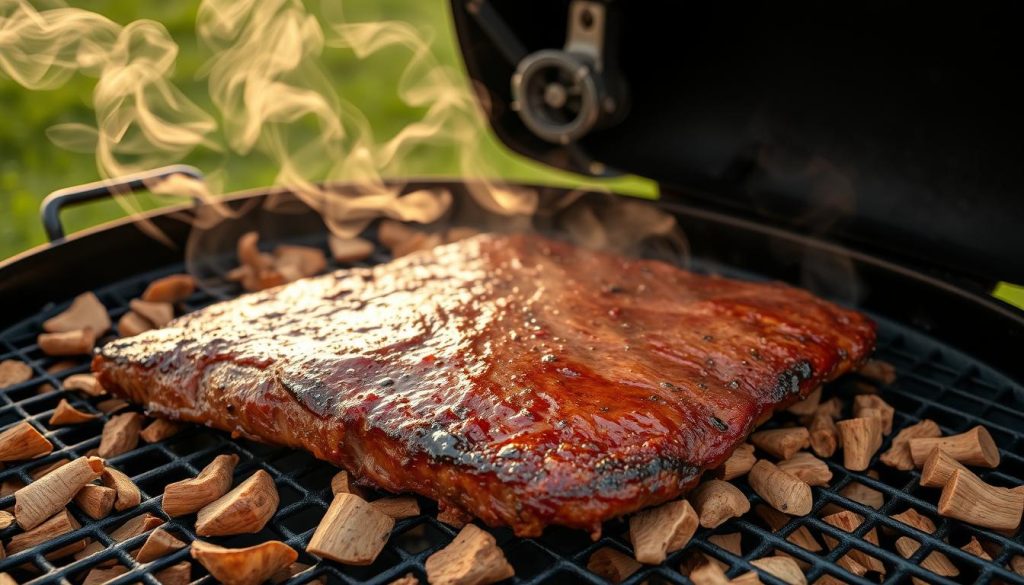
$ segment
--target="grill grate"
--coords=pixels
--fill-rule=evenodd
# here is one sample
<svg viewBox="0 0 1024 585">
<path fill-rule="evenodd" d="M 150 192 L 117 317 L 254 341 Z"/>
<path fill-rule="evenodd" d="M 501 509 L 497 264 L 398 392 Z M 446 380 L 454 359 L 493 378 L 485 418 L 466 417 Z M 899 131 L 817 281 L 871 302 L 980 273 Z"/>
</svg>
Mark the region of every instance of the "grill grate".
<svg viewBox="0 0 1024 585">
<path fill-rule="evenodd" d="M 144 493 L 142 505 L 95 522 L 71 505 L 70 509 L 83 528 L 0 562 L 0 568 L 24 583 L 78 583 L 90 569 L 111 558 L 130 570 L 110 583 L 159 583 L 153 573 L 189 558 L 187 549 L 141 566 L 130 555 L 147 537 L 140 535 L 78 562 L 71 557 L 50 561 L 44 555 L 87 536 L 110 546 L 109 533 L 127 520 L 146 512 L 162 517 L 159 497 L 166 483 L 193 476 L 218 454 L 235 453 L 241 458 L 235 476 L 242 479 L 261 467 L 273 476 L 282 500 L 276 516 L 260 534 L 215 540 L 227 546 L 244 546 L 278 538 L 300 551 L 299 561 L 312 566 L 288 581 L 294 585 L 320 579 L 328 583 L 385 584 L 411 571 L 425 583 L 425 558 L 451 541 L 456 531 L 435 519 L 436 504 L 421 498 L 422 516 L 398 521 L 387 546 L 375 562 L 364 568 L 317 561 L 302 552 L 331 498 L 329 481 L 336 469 L 303 453 L 230 438 L 219 432 L 191 426 L 188 431 L 111 459 L 110 464 L 130 475 Z M 753 569 L 749 562 L 778 550 L 806 562 L 809 583 L 827 574 L 858 585 L 878 582 L 847 573 L 835 562 L 851 550 L 862 550 L 881 560 L 887 569 L 884 583 L 907 582 L 912 576 L 932 583 L 1001 582 L 1024 584 L 1024 578 L 1005 568 L 1014 555 L 1024 555 L 1024 536 L 1010 537 L 940 517 L 936 511 L 937 491 L 918 487 L 918 472 L 901 472 L 873 463 L 878 478 L 847 470 L 834 461 L 828 461 L 834 480 L 829 488 L 814 488 L 815 508 L 811 515 L 794 519 L 774 533 L 749 514 L 712 530 L 699 530 L 689 546 L 726 562 L 731 578 Z M 882 394 L 896 409 L 894 429 L 879 452 L 884 451 L 897 430 L 926 417 L 935 420 L 947 435 L 984 423 L 1001 448 L 1003 461 L 999 469 L 979 473 L 984 480 L 997 485 L 1014 486 L 1024 482 L 1024 389 L 978 362 L 892 321 L 879 320 L 879 345 L 876 356 L 897 366 L 898 380 Z M 60 459 L 74 459 L 97 447 L 104 418 L 79 426 L 51 428 L 46 423 L 60 398 L 65 397 L 78 409 L 95 413 L 98 400 L 56 390 L 38 390 L 43 383 L 59 389 L 62 378 L 89 370 L 86 358 L 64 371 L 52 373 L 46 369 L 61 360 L 43 355 L 34 342 L 43 320 L 65 308 L 62 304 L 0 333 L 0 360 L 17 359 L 32 365 L 34 378 L 0 393 L 0 428 L 27 419 L 54 443 L 53 453 L 41 459 L 0 470 L 4 487 L 0 510 L 14 505 L 10 482 L 30 482 L 30 471 Z M 593 543 L 585 533 L 553 527 L 536 539 L 515 538 L 508 529 L 491 530 L 516 570 L 515 583 L 605 583 L 585 568 L 590 554 L 605 545 L 630 554 L 624 521 L 607 523 L 602 539 Z M 151 279 L 183 269 L 179 266 L 121 281 L 96 292 L 116 320 Z M 661 567 L 643 567 L 624 583 L 688 583 L 677 570 L 686 550 L 672 554 Z M 866 521 L 851 535 L 820 521 L 822 508 L 831 504 L 861 514 Z M 813 554 L 785 540 L 800 526 L 840 542 L 834 550 Z M 933 551 L 944 552 L 961 570 L 959 577 L 941 578 L 920 567 L 920 561 Z M 839 491 L 856 481 L 883 494 L 884 503 L 878 511 L 844 497 Z M 888 517 L 912 507 L 937 523 L 937 533 L 925 534 Z M 738 557 L 710 542 L 708 536 L 735 532 L 742 534 L 744 557 Z M 999 549 L 990 563 L 959 549 L 973 536 Z M 923 544 L 911 559 L 902 559 L 890 545 L 898 536 L 908 536 Z M 194 515 L 169 520 L 164 527 L 186 540 L 193 539 Z M 189 311 L 217 300 L 199 291 L 183 304 Z M 882 544 L 876 547 L 860 537 L 877 528 Z M 192 578 L 210 580 L 200 564 L 193 562 Z M 840 393 L 852 391 L 853 379 L 831 385 Z M 755 507 L 761 500 L 742 482 L 738 482 Z M 0 534 L 5 542 L 19 529 L 10 526 Z M 762 582 L 779 583 L 775 578 L 762 574 Z"/>
</svg>

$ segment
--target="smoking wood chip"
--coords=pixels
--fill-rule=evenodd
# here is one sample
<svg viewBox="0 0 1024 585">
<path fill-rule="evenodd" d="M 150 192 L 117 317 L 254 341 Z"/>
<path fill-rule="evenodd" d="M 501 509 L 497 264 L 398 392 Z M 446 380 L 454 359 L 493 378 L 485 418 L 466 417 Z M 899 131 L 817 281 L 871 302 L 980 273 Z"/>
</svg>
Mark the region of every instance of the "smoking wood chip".
<svg viewBox="0 0 1024 585">
<path fill-rule="evenodd" d="M 777 532 L 787 525 L 790 520 L 789 516 L 776 510 L 769 506 L 762 504 L 758 504 L 755 508 L 755 512 L 768 526 L 773 532 Z M 811 552 L 818 552 L 823 550 L 822 546 L 814 537 L 806 526 L 800 525 L 786 538 L 790 542 Z"/>
<path fill-rule="evenodd" d="M 183 480 L 170 484 L 165 488 L 162 500 L 162 508 L 167 515 L 173 517 L 180 516 L 196 512 L 225 495 L 231 488 L 233 471 L 239 460 L 238 456 L 234 454 L 228 455 L 219 455 L 194 478 Z"/>
<path fill-rule="evenodd" d="M 726 577 L 725 573 L 720 564 L 712 563 L 707 563 L 689 572 L 689 579 L 696 585 L 730 585 L 730 580 Z"/>
<path fill-rule="evenodd" d="M 832 526 L 846 532 L 853 533 L 863 522 L 863 517 L 851 511 L 843 510 L 843 511 L 823 517 L 822 520 Z M 858 549 L 853 548 L 846 556 L 869 571 L 877 572 L 884 575 L 886 571 L 884 564 L 878 559 Z M 872 528 L 862 538 L 866 541 L 877 546 L 879 542 L 876 529 Z M 834 549 L 839 542 L 827 535 L 822 536 L 830 549 Z"/>
<path fill-rule="evenodd" d="M 101 476 L 101 483 L 106 487 L 114 489 L 116 493 L 115 502 L 114 506 L 116 510 L 121 511 L 138 506 L 141 501 L 141 493 L 139 489 L 127 475 L 117 469 L 107 466 L 104 470 Z"/>
<path fill-rule="evenodd" d="M 376 500 L 370 503 L 380 511 L 397 520 L 417 516 L 420 514 L 420 508 L 416 498 L 409 496 L 403 496 L 401 497 L 389 497 Z"/>
<path fill-rule="evenodd" d="M 70 391 L 80 391 L 91 397 L 96 397 L 103 396 L 107 394 L 106 390 L 101 386 L 96 378 L 91 374 L 75 374 L 63 380 L 62 384 L 64 389 Z"/>
<path fill-rule="evenodd" d="M 226 494 L 201 509 L 198 513 L 196 524 L 196 534 L 203 536 L 221 536 L 259 532 L 275 513 L 279 503 L 279 496 L 272 478 L 267 472 L 261 469 Z"/>
<path fill-rule="evenodd" d="M 1024 576 L 1024 555 L 1014 555 L 1010 561 L 1009 568 L 1017 574 L 1023 576 Z"/>
<path fill-rule="evenodd" d="M 394 519 L 380 511 L 354 494 L 340 493 L 335 496 L 324 517 L 314 533 L 306 550 L 312 554 L 345 564 L 360 565 L 368 565 L 372 563 L 383 548 L 394 525 Z"/>
<path fill-rule="evenodd" d="M 121 565 L 117 565 L 108 568 L 100 567 L 96 567 L 89 571 L 81 585 L 101 585 L 122 575 L 129 570 Z"/>
<path fill-rule="evenodd" d="M 420 231 L 403 223 L 388 219 L 383 219 L 378 226 L 378 239 L 386 248 L 393 249 L 399 246 L 407 240 L 408 240 L 424 234 Z"/>
<path fill-rule="evenodd" d="M 793 404 L 786 409 L 789 413 L 802 417 L 811 415 L 819 408 L 822 392 L 822 388 L 818 387 L 811 392 L 807 397 Z"/>
<path fill-rule="evenodd" d="M 473 517 L 461 509 L 454 506 L 448 506 L 441 509 L 439 505 L 439 511 L 437 516 L 437 520 L 454 528 L 462 528 L 472 521 Z"/>
<path fill-rule="evenodd" d="M 957 469 L 942 491 L 937 508 L 940 515 L 964 521 L 974 525 L 999 530 L 1014 530 L 1019 526 L 1024 510 L 1024 492 L 990 485 L 983 481 L 967 469 Z"/>
<path fill-rule="evenodd" d="M 190 555 L 206 568 L 214 578 L 226 585 L 258 585 L 266 581 L 273 575 L 296 560 L 298 556 L 296 551 L 284 543 L 276 540 L 268 541 L 251 547 L 235 549 L 226 548 L 196 539 L 192 544 Z"/>
<path fill-rule="evenodd" d="M 181 423 L 164 419 L 156 419 L 142 430 L 138 436 L 147 443 L 155 443 L 171 437 L 178 433 L 184 427 Z"/>
<path fill-rule="evenodd" d="M 970 541 L 960 549 L 964 551 L 990 562 L 992 558 L 975 536 L 971 536 Z"/>
<path fill-rule="evenodd" d="M 667 554 L 683 548 L 693 536 L 699 524 L 699 516 L 688 500 L 678 500 L 638 512 L 629 518 L 629 532 L 636 560 L 645 564 L 661 564 L 665 559 Z"/>
<path fill-rule="evenodd" d="M 122 315 L 118 321 L 117 328 L 119 335 L 124 338 L 133 337 L 147 331 L 154 329 L 154 326 L 146 319 L 133 311 L 129 311 Z"/>
<path fill-rule="evenodd" d="M 111 511 L 116 500 L 117 492 L 112 488 L 90 484 L 82 487 L 75 496 L 73 500 L 77 506 L 91 518 L 98 520 L 106 517 Z"/>
<path fill-rule="evenodd" d="M 946 437 L 932 438 L 918 438 L 909 440 L 909 446 L 914 464 L 920 468 L 936 446 L 940 448 L 954 459 L 963 464 L 991 468 L 996 468 L 1000 461 L 1000 454 L 990 434 L 985 427 L 979 425 L 961 434 Z"/>
<path fill-rule="evenodd" d="M 32 378 L 33 372 L 30 366 L 18 360 L 4 360 L 0 362 L 0 390 L 25 382 Z"/>
<path fill-rule="evenodd" d="M 93 329 L 83 329 L 57 333 L 44 333 L 37 336 L 37 343 L 40 349 L 47 355 L 56 356 L 89 355 L 95 346 L 96 334 Z"/>
<path fill-rule="evenodd" d="M 712 479 L 700 484 L 688 498 L 699 517 L 700 525 L 706 528 L 715 528 L 733 517 L 739 517 L 750 511 L 750 503 L 746 496 L 736 487 L 725 481 Z"/>
<path fill-rule="evenodd" d="M 315 275 L 326 269 L 327 265 L 326 256 L 321 249 L 307 246 L 281 245 L 274 250 L 274 268 L 290 282 L 301 278 Z"/>
<path fill-rule="evenodd" d="M 754 453 L 754 446 L 748 443 L 744 443 L 739 445 L 718 469 L 716 474 L 718 478 L 727 481 L 747 474 L 756 461 Z"/>
<path fill-rule="evenodd" d="M 719 547 L 724 549 L 737 556 L 742 556 L 741 542 L 742 536 L 739 532 L 734 533 L 716 534 L 707 537 L 707 540 Z"/>
<path fill-rule="evenodd" d="M 887 385 L 893 384 L 896 379 L 896 372 L 894 366 L 881 360 L 874 359 L 870 359 L 857 371 L 862 375 L 877 382 Z"/>
<path fill-rule="evenodd" d="M 808 452 L 799 452 L 777 464 L 778 468 L 794 476 L 812 486 L 827 486 L 832 478 L 832 473 L 825 462 Z"/>
<path fill-rule="evenodd" d="M 344 239 L 331 234 L 328 239 L 328 244 L 333 258 L 340 263 L 352 263 L 364 260 L 372 255 L 375 247 L 373 243 L 368 240 L 359 237 Z"/>
<path fill-rule="evenodd" d="M 161 518 L 145 513 L 128 520 L 115 530 L 109 533 L 110 538 L 116 543 L 122 542 L 129 539 L 149 531 L 165 523 Z M 94 542 L 75 555 L 75 560 L 80 560 L 104 550 L 105 545 L 99 542 Z"/>
<path fill-rule="evenodd" d="M 419 585 L 419 581 L 412 573 L 408 573 L 400 578 L 389 583 L 389 585 Z"/>
<path fill-rule="evenodd" d="M 331 482 L 332 495 L 336 495 L 340 493 L 350 493 L 358 496 L 363 499 L 368 499 L 368 494 L 364 489 L 356 485 L 347 471 L 341 470 L 332 477 Z"/>
<path fill-rule="evenodd" d="M 810 486 L 792 475 L 781 470 L 774 464 L 765 460 L 758 460 L 752 468 L 748 476 L 748 481 L 752 489 L 762 497 L 770 505 L 778 511 L 793 515 L 802 516 L 810 513 L 813 503 L 812 493 Z"/>
<path fill-rule="evenodd" d="M 67 459 L 60 459 L 33 469 L 29 473 L 33 481 L 37 480 L 51 472 L 69 463 L 71 461 Z"/>
<path fill-rule="evenodd" d="M 140 431 L 145 420 L 143 415 L 133 412 L 112 416 L 104 426 L 98 451 L 98 455 L 103 458 L 111 458 L 135 449 L 138 444 Z"/>
<path fill-rule="evenodd" d="M 154 578 L 163 585 L 188 585 L 191 581 L 191 564 L 187 561 L 182 561 L 166 568 L 154 574 Z"/>
<path fill-rule="evenodd" d="M 64 509 L 34 528 L 13 536 L 7 545 L 6 550 L 8 555 L 13 555 L 47 542 L 60 536 L 71 532 L 82 527 L 67 510 Z"/>
<path fill-rule="evenodd" d="M 887 403 L 879 396 L 871 394 L 862 394 L 854 397 L 853 412 L 855 417 L 862 417 L 861 411 L 868 409 L 875 409 L 879 411 L 883 427 L 883 434 L 888 436 L 892 432 L 895 409 Z"/>
<path fill-rule="evenodd" d="M 587 569 L 591 572 L 614 584 L 620 583 L 642 567 L 637 561 L 625 554 L 610 547 L 602 547 L 593 553 L 588 560 Z"/>
<path fill-rule="evenodd" d="M 27 460 L 46 455 L 52 452 L 52 444 L 27 421 L 22 421 L 0 433 L 0 462 L 7 462 Z"/>
<path fill-rule="evenodd" d="M 81 488 L 98 477 L 104 468 L 103 462 L 95 458 L 80 457 L 14 493 L 16 501 L 14 511 L 18 523 L 25 531 L 34 528 L 64 508 Z"/>
<path fill-rule="evenodd" d="M 779 459 L 788 459 L 799 450 L 810 446 L 810 437 L 808 429 L 804 427 L 792 427 L 755 432 L 750 435 L 750 441 L 758 448 Z"/>
<path fill-rule="evenodd" d="M 5 511 L 0 511 L 0 531 L 5 529 L 12 525 L 15 521 L 15 517 L 11 512 Z"/>
<path fill-rule="evenodd" d="M 65 311 L 45 321 L 42 327 L 46 333 L 60 333 L 85 329 L 90 329 L 97 334 L 102 334 L 110 328 L 111 323 L 106 308 L 92 292 L 86 292 L 76 297 Z"/>
<path fill-rule="evenodd" d="M 892 515 L 891 518 L 913 527 L 919 530 L 930 534 L 935 532 L 937 528 L 933 521 L 929 518 L 921 514 L 912 508 L 910 508 L 899 514 Z"/>
<path fill-rule="evenodd" d="M 921 469 L 921 474 L 919 482 L 921 486 L 939 488 L 944 487 L 952 477 L 953 473 L 958 470 L 963 470 L 967 471 L 967 468 L 955 459 L 940 447 L 936 447 L 926 459 Z"/>
<path fill-rule="evenodd" d="M 135 555 L 136 561 L 140 563 L 147 563 L 167 555 L 172 552 L 184 548 L 188 544 L 178 539 L 161 527 L 154 530 L 149 536 L 141 548 Z"/>
<path fill-rule="evenodd" d="M 805 576 L 797 562 L 793 558 L 782 556 L 771 556 L 751 561 L 751 564 L 763 571 L 791 585 L 806 585 L 807 581 Z"/>
<path fill-rule="evenodd" d="M 507 561 L 503 552 L 497 545 L 492 535 L 472 524 L 467 524 L 449 545 L 427 558 L 425 565 L 428 582 L 432 585 L 488 584 L 514 577 L 514 569 Z"/>
<path fill-rule="evenodd" d="M 877 509 L 881 508 L 884 502 L 884 495 L 879 491 L 869 487 L 859 482 L 854 481 L 846 485 L 839 491 L 840 495 L 869 507 Z"/>
<path fill-rule="evenodd" d="M 61 399 L 48 422 L 49 425 L 54 426 L 71 425 L 80 424 L 97 419 L 99 415 L 80 411 L 75 408 L 65 399 Z"/>
<path fill-rule="evenodd" d="M 886 465 L 902 471 L 909 471 L 915 467 L 909 446 L 909 440 L 917 438 L 936 438 L 941 436 L 941 431 L 936 423 L 929 419 L 924 419 L 917 423 L 900 430 L 892 440 L 890 448 L 880 456 L 880 461 Z"/>
<path fill-rule="evenodd" d="M 940 576 L 951 577 L 959 576 L 959 571 L 946 555 L 938 551 L 933 551 L 918 563 L 920 566 Z M 915 540 L 911 538 L 903 536 L 896 539 L 895 543 L 895 547 L 898 553 L 905 558 L 910 558 L 920 548 L 920 544 Z"/>
<path fill-rule="evenodd" d="M 146 301 L 139 299 L 132 299 L 129 304 L 131 311 L 143 318 L 153 326 L 157 328 L 160 328 L 168 324 L 174 317 L 174 311 L 173 304 L 169 302 L 158 302 Z"/>
<path fill-rule="evenodd" d="M 842 443 L 845 468 L 855 471 L 863 471 L 867 469 L 873 456 L 882 445 L 882 421 L 876 417 L 859 417 L 836 422 Z"/>
<path fill-rule="evenodd" d="M 16 580 L 7 573 L 3 572 L 5 573 L 0 573 L 0 585 L 19 585 Z M 4 558 L 3 556 L 0 556 L 0 560 Z"/>
<path fill-rule="evenodd" d="M 835 452 L 839 444 L 839 433 L 833 417 L 830 413 L 820 408 L 814 413 L 808 426 L 811 447 L 816 454 L 821 457 L 831 457 Z"/>
<path fill-rule="evenodd" d="M 184 300 L 194 292 L 196 287 L 195 279 L 191 275 L 185 274 L 175 274 L 161 278 L 150 283 L 145 290 L 141 297 L 142 301 L 153 302 L 175 303 Z"/>
</svg>

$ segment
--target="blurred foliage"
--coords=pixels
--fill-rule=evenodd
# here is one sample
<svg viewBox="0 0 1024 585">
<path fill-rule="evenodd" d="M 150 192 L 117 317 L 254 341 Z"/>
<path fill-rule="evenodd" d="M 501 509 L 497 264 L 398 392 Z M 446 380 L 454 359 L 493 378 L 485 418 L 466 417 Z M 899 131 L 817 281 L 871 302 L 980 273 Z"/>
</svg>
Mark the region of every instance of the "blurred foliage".
<svg viewBox="0 0 1024 585">
<path fill-rule="evenodd" d="M 52 144 L 44 134 L 47 128 L 59 123 L 78 122 L 95 126 L 95 116 L 90 106 L 95 79 L 78 75 L 57 90 L 29 91 L 0 74 L 0 205 L 0 260 L 46 240 L 38 217 L 39 203 L 49 191 L 99 179 L 93 155 L 65 151 Z M 322 58 L 340 96 L 357 106 L 372 124 L 376 138 L 385 139 L 424 114 L 405 105 L 397 96 L 396 85 L 410 55 L 396 49 L 387 49 L 364 60 L 357 59 L 350 51 L 327 47 Z M 73 0 L 68 4 L 97 12 L 122 25 L 143 18 L 162 22 L 180 47 L 173 80 L 196 104 L 213 113 L 201 67 L 210 56 L 197 42 L 194 25 L 199 0 L 173 2 L 97 0 Z M 446 0 L 344 0 L 345 16 L 352 21 L 393 20 L 407 21 L 433 41 L 432 48 L 439 62 L 462 69 Z M 570 174 L 555 171 L 509 152 L 489 134 L 484 144 L 485 159 L 502 179 L 577 186 L 596 183 Z M 197 151 L 182 162 L 207 170 L 226 167 L 227 191 L 269 185 L 276 169 L 258 155 L 229 158 L 207 151 Z M 405 172 L 411 176 L 457 176 L 457 154 L 453 149 L 417 147 Z M 65 224 L 69 232 L 123 216 L 123 210 L 112 201 L 87 205 L 65 213 Z M 651 182 L 626 176 L 603 184 L 615 190 L 649 196 L 656 192 Z M 319 5 L 310 2 L 309 9 L 318 14 Z"/>
</svg>

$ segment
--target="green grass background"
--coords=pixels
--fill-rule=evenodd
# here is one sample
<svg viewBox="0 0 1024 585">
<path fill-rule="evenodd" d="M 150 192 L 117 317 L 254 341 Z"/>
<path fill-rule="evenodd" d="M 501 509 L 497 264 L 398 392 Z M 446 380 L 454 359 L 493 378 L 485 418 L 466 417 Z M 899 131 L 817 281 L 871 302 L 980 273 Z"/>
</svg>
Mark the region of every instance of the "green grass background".
<svg viewBox="0 0 1024 585">
<path fill-rule="evenodd" d="M 52 144 L 44 134 L 47 128 L 60 123 L 79 122 L 95 126 L 95 115 L 90 105 L 95 79 L 79 75 L 60 88 L 47 91 L 29 91 L 0 73 L 0 260 L 46 241 L 37 212 L 44 196 L 55 189 L 99 179 L 93 155 L 65 151 Z M 383 141 L 408 124 L 421 118 L 424 112 L 406 106 L 397 95 L 398 80 L 409 59 L 409 52 L 390 48 L 361 61 L 348 50 L 325 47 L 321 60 L 341 97 L 357 106 L 371 123 L 376 140 Z M 159 21 L 168 29 L 180 49 L 172 81 L 196 103 L 213 113 L 201 67 L 211 55 L 196 42 L 195 21 L 199 0 L 159 1 L 73 0 L 68 4 L 97 12 L 122 25 L 143 18 Z M 353 21 L 398 20 L 409 22 L 432 41 L 432 51 L 439 62 L 463 71 L 446 0 L 344 0 L 346 18 Z M 482 157 L 498 178 L 556 184 L 581 185 L 580 177 L 552 170 L 507 151 L 482 124 L 480 130 L 484 135 Z M 225 192 L 272 184 L 276 168 L 258 155 L 226 158 L 220 154 L 198 150 L 182 161 L 208 171 L 227 165 Z M 458 154 L 453 147 L 419 147 L 411 154 L 407 172 L 419 176 L 453 176 L 458 174 Z M 75 208 L 63 214 L 66 227 L 72 231 L 114 219 L 125 214 L 117 204 L 108 201 Z M 639 178 L 625 177 L 603 183 L 610 188 L 631 193 L 654 195 L 655 185 Z M 312 14 L 320 14 L 320 4 L 311 1 L 306 5 Z"/>
</svg>

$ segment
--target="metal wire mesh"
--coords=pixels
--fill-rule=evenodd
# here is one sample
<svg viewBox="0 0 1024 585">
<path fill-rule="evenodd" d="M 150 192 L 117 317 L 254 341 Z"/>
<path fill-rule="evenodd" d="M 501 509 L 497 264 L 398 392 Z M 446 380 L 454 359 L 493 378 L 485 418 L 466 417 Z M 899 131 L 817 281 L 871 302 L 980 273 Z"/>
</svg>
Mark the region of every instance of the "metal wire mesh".
<svg viewBox="0 0 1024 585">
<path fill-rule="evenodd" d="M 711 530 L 700 529 L 686 550 L 673 553 L 662 566 L 644 567 L 626 579 L 624 583 L 688 583 L 678 568 L 689 550 L 699 550 L 726 563 L 730 578 L 754 569 L 750 561 L 779 551 L 804 562 L 809 583 L 826 575 L 857 584 L 877 583 L 879 579 L 847 573 L 836 561 L 852 550 L 863 550 L 885 564 L 884 583 L 906 582 L 912 577 L 931 583 L 990 582 L 1024 583 L 1007 565 L 1015 555 L 1024 555 L 1024 536 L 1009 536 L 939 517 L 935 505 L 939 491 L 918 487 L 918 472 L 900 472 L 873 462 L 878 478 L 847 470 L 833 460 L 827 462 L 834 476 L 829 488 L 814 488 L 815 511 L 773 532 L 752 513 Z M 240 457 L 235 480 L 263 468 L 275 479 L 282 505 L 260 534 L 214 540 L 229 547 L 247 545 L 278 538 L 302 552 L 331 499 L 329 482 L 336 469 L 300 452 L 229 438 L 226 434 L 192 426 L 186 432 L 110 459 L 109 464 L 129 474 L 143 492 L 142 505 L 94 522 L 72 505 L 69 509 L 83 528 L 0 562 L 0 570 L 11 573 L 20 583 L 79 583 L 91 568 L 111 559 L 129 570 L 110 583 L 159 583 L 154 574 L 189 557 L 186 549 L 141 566 L 130 554 L 144 543 L 146 534 L 115 544 L 109 534 L 124 522 L 146 512 L 165 518 L 159 506 L 164 485 L 195 475 L 218 454 L 235 453 Z M 882 396 L 896 408 L 894 432 L 887 437 L 880 454 L 898 430 L 923 418 L 933 418 L 947 435 L 984 423 L 1001 448 L 1002 465 L 979 476 L 995 485 L 1014 486 L 1024 483 L 1024 389 L 981 363 L 895 322 L 880 320 L 880 338 L 876 356 L 897 366 L 897 382 L 882 389 Z M 77 409 L 96 413 L 99 400 L 59 391 L 63 378 L 89 370 L 85 357 L 66 370 L 52 371 L 59 359 L 44 356 L 35 343 L 42 321 L 66 307 L 66 303 L 36 314 L 0 334 L 0 359 L 22 360 L 33 368 L 33 379 L 0 392 L 0 428 L 27 419 L 54 444 L 54 451 L 46 457 L 0 470 L 0 510 L 13 507 L 12 489 L 31 480 L 31 472 L 56 460 L 78 458 L 97 446 L 105 415 L 93 422 L 71 427 L 50 427 L 47 422 L 60 398 L 67 398 Z M 513 583 L 605 583 L 585 567 L 592 552 L 607 546 L 631 554 L 624 521 L 607 523 L 597 543 L 581 532 L 552 527 L 541 538 L 516 538 L 506 529 L 491 530 L 517 573 Z M 299 561 L 311 566 L 288 581 L 295 585 L 317 579 L 329 583 L 387 583 L 410 572 L 426 583 L 424 561 L 453 539 L 456 530 L 436 520 L 436 504 L 420 498 L 421 516 L 398 521 L 385 549 L 371 566 L 355 567 L 320 561 L 301 552 Z M 183 269 L 175 265 L 164 271 L 140 275 L 96 291 L 115 321 L 153 278 Z M 831 505 L 858 513 L 866 521 L 850 535 L 821 521 L 823 509 Z M 47 554 L 86 537 L 107 545 L 104 551 L 84 559 L 47 559 Z M 806 527 L 820 542 L 823 535 L 836 540 L 836 547 L 812 553 L 786 540 L 798 527 Z M 936 550 L 946 555 L 961 569 L 957 577 L 940 577 L 921 567 L 921 560 Z M 933 534 L 923 533 L 889 517 L 911 507 L 933 520 L 939 529 Z M 854 481 L 880 492 L 884 503 L 876 510 L 841 494 Z M 744 554 L 740 558 L 710 541 L 709 535 L 740 533 Z M 193 539 L 194 515 L 168 520 L 164 527 L 186 541 Z M 908 536 L 922 544 L 912 557 L 904 560 L 890 545 L 900 536 Z M 993 559 L 989 562 L 960 549 L 973 536 L 983 542 Z M 216 300 L 199 291 L 184 303 L 185 310 L 193 310 Z M 849 393 L 856 380 L 849 379 L 832 385 L 837 393 Z M 199 563 L 193 563 L 192 580 L 210 580 Z M 882 541 L 877 547 L 862 538 L 874 529 Z M 755 506 L 762 501 L 742 482 L 738 482 Z M 0 534 L 5 542 L 19 530 L 14 525 Z M 762 582 L 781 582 L 762 573 Z"/>
</svg>

